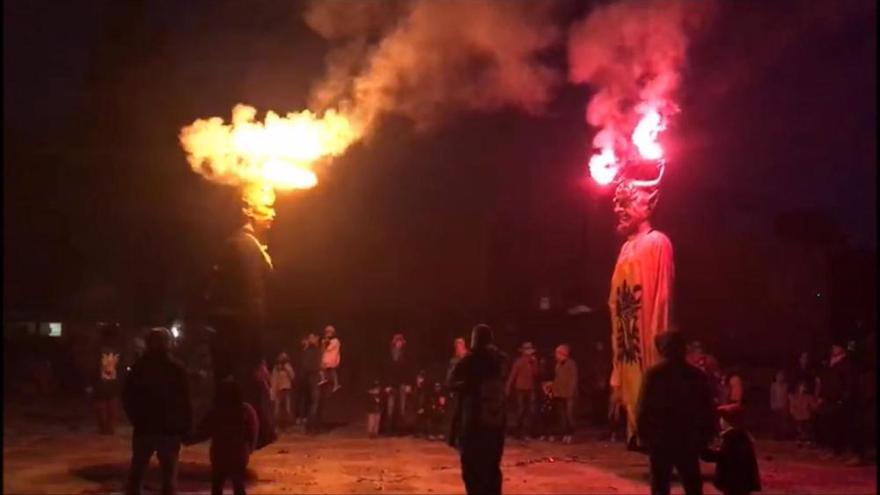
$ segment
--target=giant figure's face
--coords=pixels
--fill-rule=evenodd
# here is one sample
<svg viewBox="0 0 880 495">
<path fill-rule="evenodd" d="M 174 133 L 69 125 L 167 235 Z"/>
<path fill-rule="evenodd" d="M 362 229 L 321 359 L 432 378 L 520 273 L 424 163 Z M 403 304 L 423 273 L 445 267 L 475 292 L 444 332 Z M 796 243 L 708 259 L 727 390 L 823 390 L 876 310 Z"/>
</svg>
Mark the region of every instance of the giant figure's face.
<svg viewBox="0 0 880 495">
<path fill-rule="evenodd" d="M 640 225 L 649 219 L 657 202 L 658 194 L 657 189 L 648 189 L 636 187 L 629 183 L 623 182 L 616 188 L 614 199 L 614 211 L 618 218 L 617 231 L 623 235 L 629 235 L 635 233 Z"/>
</svg>

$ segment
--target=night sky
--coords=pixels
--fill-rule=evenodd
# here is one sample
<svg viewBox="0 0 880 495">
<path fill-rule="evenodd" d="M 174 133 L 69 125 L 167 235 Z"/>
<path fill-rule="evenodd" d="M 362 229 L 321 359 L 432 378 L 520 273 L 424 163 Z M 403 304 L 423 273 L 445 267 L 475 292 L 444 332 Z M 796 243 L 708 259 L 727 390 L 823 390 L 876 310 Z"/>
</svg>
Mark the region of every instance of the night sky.
<svg viewBox="0 0 880 495">
<path fill-rule="evenodd" d="M 310 86 L 322 75 L 327 44 L 301 22 L 301 3 L 260 1 L 54 2 L 38 0 L 4 3 L 4 302 L 7 307 L 58 309 L 114 297 L 141 319 L 175 311 L 199 282 L 219 241 L 230 230 L 235 194 L 191 174 L 177 140 L 178 129 L 199 117 L 224 116 L 239 102 L 280 111 L 303 109 Z M 617 246 L 609 195 L 586 180 L 586 151 L 592 135 L 583 118 L 589 87 L 564 86 L 543 116 L 526 116 L 515 111 L 459 115 L 442 128 L 419 134 L 404 120 L 389 116 L 370 140 L 356 145 L 324 173 L 316 189 L 279 196 L 277 222 L 269 240 L 278 269 L 277 292 L 290 312 L 302 308 L 510 307 L 525 302 L 544 286 L 564 301 L 603 306 Z M 671 235 L 682 272 L 679 291 L 706 292 L 728 299 L 763 280 L 752 259 L 778 237 L 779 215 L 820 220 L 843 232 L 851 246 L 876 251 L 876 2 L 817 2 L 805 1 L 721 1 L 720 15 L 708 31 L 694 39 L 681 93 L 682 112 L 665 137 L 671 161 L 655 225 Z M 564 74 L 565 55 L 548 55 Z"/>
</svg>

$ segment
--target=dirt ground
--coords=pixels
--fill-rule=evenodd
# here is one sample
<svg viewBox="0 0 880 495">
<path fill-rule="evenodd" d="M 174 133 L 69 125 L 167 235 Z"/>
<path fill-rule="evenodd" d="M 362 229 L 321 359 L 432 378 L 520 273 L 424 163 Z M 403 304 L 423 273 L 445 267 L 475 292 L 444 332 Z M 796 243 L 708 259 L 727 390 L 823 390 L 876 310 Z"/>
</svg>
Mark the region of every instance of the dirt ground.
<svg viewBox="0 0 880 495">
<path fill-rule="evenodd" d="M 457 455 L 443 443 L 410 438 L 365 439 L 359 421 L 313 438 L 296 432 L 284 433 L 279 441 L 254 454 L 251 464 L 249 494 L 304 493 L 463 493 Z M 3 493 L 108 493 L 121 491 L 126 474 L 131 430 L 125 425 L 112 436 L 97 435 L 85 412 L 61 407 L 42 413 L 23 411 L 12 413 L 7 406 L 4 414 Z M 596 441 L 597 431 L 580 431 L 575 445 L 563 445 L 537 441 L 508 441 L 502 465 L 505 493 L 537 493 L 648 494 L 646 456 L 625 451 L 622 444 Z M 757 447 L 765 494 L 876 494 L 876 466 L 848 467 L 829 461 L 820 461 L 815 451 L 799 451 L 790 443 L 759 441 Z M 181 493 L 209 493 L 209 471 L 206 443 L 182 450 L 179 486 Z M 706 493 L 718 493 L 709 483 L 713 467 L 705 463 Z M 154 465 L 145 489 L 157 488 L 158 473 Z M 675 485 L 673 493 L 681 493 L 680 487 Z"/>
</svg>

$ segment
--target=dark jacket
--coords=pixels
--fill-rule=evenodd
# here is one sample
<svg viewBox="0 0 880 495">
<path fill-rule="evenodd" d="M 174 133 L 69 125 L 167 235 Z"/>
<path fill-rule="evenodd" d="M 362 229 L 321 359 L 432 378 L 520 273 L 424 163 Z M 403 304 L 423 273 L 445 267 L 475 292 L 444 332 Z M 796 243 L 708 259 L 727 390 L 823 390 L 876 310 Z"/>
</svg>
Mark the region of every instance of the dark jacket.
<svg viewBox="0 0 880 495">
<path fill-rule="evenodd" d="M 245 468 L 256 445 L 259 426 L 256 410 L 247 403 L 242 403 L 238 408 L 231 410 L 212 409 L 200 423 L 191 438 L 187 439 L 188 444 L 198 443 L 210 438 L 211 442 L 209 457 L 213 470 L 230 471 Z"/>
<path fill-rule="evenodd" d="M 703 450 L 715 434 L 717 421 L 711 387 L 704 373 L 697 368 L 683 361 L 674 361 L 664 360 L 649 369 L 645 374 L 641 387 L 637 410 L 637 430 L 642 446 L 649 451 L 675 452 L 697 454 Z"/>
<path fill-rule="evenodd" d="M 731 428 L 724 431 L 721 435 L 721 445 L 719 449 L 709 449 L 701 456 L 705 461 L 717 463 L 714 484 L 722 492 L 744 493 L 761 490 L 761 484 L 758 466 L 752 442 L 747 432 L 740 428 Z"/>
<path fill-rule="evenodd" d="M 266 282 L 272 271 L 253 235 L 253 231 L 243 227 L 225 241 L 219 259 L 215 265 L 206 295 L 210 314 L 215 315 L 238 315 L 250 320 L 256 317 L 261 319 L 265 316 L 266 306 Z"/>
<path fill-rule="evenodd" d="M 322 350 L 317 346 L 313 346 L 309 345 L 302 353 L 302 369 L 304 372 L 304 378 L 314 375 L 320 371 L 321 367 Z"/>
<path fill-rule="evenodd" d="M 823 406 L 846 405 L 852 405 L 855 398 L 857 387 L 857 378 L 856 371 L 850 357 L 846 356 L 840 361 L 834 365 L 826 368 L 820 373 L 820 397 L 823 402 Z"/>
<path fill-rule="evenodd" d="M 505 386 L 506 356 L 494 346 L 475 350 L 461 360 L 453 371 L 449 387 L 456 392 L 457 398 L 449 439 L 450 444 L 455 446 L 464 444 L 468 436 L 481 436 L 494 433 L 503 436 L 505 425 Z"/>
<path fill-rule="evenodd" d="M 514 363 L 510 372 L 506 387 L 509 394 L 512 390 L 529 391 L 535 390 L 535 384 L 538 371 L 537 358 L 533 355 L 521 355 Z"/>
<path fill-rule="evenodd" d="M 427 414 L 430 410 L 432 398 L 433 390 L 429 388 L 427 381 L 420 386 L 414 386 L 413 390 L 414 404 L 414 410 L 418 413 L 421 409 L 423 414 Z"/>
<path fill-rule="evenodd" d="M 188 382 L 185 368 L 167 354 L 157 353 L 146 353 L 133 366 L 126 379 L 123 391 L 123 407 L 134 428 L 134 435 L 145 434 L 182 435 L 189 432 L 192 426 L 192 412 Z"/>
<path fill-rule="evenodd" d="M 404 349 L 399 359 L 395 360 L 389 356 L 386 362 L 383 375 L 384 381 L 387 385 L 396 387 L 401 385 L 413 383 L 415 376 L 415 370 L 408 353 L 406 349 Z"/>
</svg>

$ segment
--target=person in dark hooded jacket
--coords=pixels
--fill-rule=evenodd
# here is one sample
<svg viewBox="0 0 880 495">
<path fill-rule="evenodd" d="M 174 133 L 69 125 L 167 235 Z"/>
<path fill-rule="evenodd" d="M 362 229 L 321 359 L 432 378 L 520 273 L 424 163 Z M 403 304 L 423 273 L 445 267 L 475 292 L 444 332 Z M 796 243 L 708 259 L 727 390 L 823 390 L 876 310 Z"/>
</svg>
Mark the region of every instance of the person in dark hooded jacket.
<svg viewBox="0 0 880 495">
<path fill-rule="evenodd" d="M 501 494 L 502 476 L 500 464 L 503 455 L 506 417 L 505 396 L 506 356 L 494 346 L 491 328 L 486 325 L 477 325 L 472 332 L 471 353 L 461 359 L 453 370 L 449 385 L 456 393 L 456 406 L 448 443 L 459 449 L 463 482 L 468 494 Z"/>
<path fill-rule="evenodd" d="M 702 480 L 700 472 L 699 457 L 714 436 L 717 424 L 713 397 L 710 385 L 704 373 L 686 362 L 686 344 L 679 331 L 670 331 L 657 335 L 655 343 L 663 361 L 648 369 L 641 386 L 637 409 L 637 428 L 641 444 L 650 457 L 651 495 L 669 495 L 671 477 L 673 466 L 678 473 L 687 495 L 702 495 Z"/>
<path fill-rule="evenodd" d="M 123 391 L 123 407 L 133 427 L 132 456 L 127 491 L 129 495 L 141 493 L 143 478 L 153 453 L 157 454 L 162 474 L 162 494 L 173 494 L 176 490 L 177 465 L 182 436 L 190 431 L 192 424 L 192 413 L 187 375 L 184 367 L 169 355 L 171 336 L 166 328 L 153 328 L 147 336 L 147 351 L 133 366 L 126 379 Z"/>
</svg>

